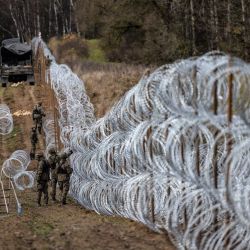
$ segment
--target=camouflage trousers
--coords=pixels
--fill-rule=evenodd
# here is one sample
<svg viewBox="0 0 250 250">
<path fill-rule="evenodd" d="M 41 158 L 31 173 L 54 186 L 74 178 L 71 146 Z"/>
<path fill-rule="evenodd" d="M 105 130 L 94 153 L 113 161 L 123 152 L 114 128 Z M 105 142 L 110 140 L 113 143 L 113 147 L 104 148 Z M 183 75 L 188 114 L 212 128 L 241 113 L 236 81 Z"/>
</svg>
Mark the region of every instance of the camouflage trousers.
<svg viewBox="0 0 250 250">
<path fill-rule="evenodd" d="M 37 190 L 38 194 L 37 199 L 38 204 L 41 205 L 42 192 L 44 195 L 44 201 L 47 206 L 48 202 L 48 183 L 47 181 L 43 181 L 38 183 L 37 184 Z"/>
<path fill-rule="evenodd" d="M 42 126 L 42 119 L 34 119 L 35 127 L 36 128 L 37 128 L 39 133 L 41 134 Z"/>
<path fill-rule="evenodd" d="M 56 199 L 56 188 L 58 180 L 57 181 L 57 176 L 52 174 L 51 181 L 51 186 L 52 190 L 50 194 L 53 201 L 57 200 Z"/>
<path fill-rule="evenodd" d="M 30 154 L 30 158 L 33 159 L 35 158 L 36 148 L 36 143 L 32 142 L 32 145 Z"/>
<path fill-rule="evenodd" d="M 69 180 L 65 181 L 58 181 L 59 189 L 61 193 L 61 202 L 64 204 L 66 204 L 66 200 L 70 185 Z"/>
</svg>

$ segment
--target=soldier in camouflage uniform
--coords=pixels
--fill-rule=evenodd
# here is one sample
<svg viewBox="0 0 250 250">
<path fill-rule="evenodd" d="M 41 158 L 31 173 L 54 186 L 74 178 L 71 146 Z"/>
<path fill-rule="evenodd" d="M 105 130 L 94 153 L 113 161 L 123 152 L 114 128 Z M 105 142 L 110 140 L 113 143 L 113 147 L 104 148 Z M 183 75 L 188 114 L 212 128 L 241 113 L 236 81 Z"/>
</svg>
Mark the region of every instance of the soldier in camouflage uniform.
<svg viewBox="0 0 250 250">
<path fill-rule="evenodd" d="M 33 121 L 35 122 L 35 128 L 38 128 L 38 131 L 41 135 L 42 123 L 42 118 L 46 116 L 44 112 L 42 107 L 42 103 L 40 101 L 34 108 L 32 114 Z"/>
<path fill-rule="evenodd" d="M 38 206 L 42 206 L 41 205 L 42 192 L 44 195 L 44 199 L 45 205 L 48 205 L 48 183 L 50 179 L 49 174 L 50 174 L 50 170 L 48 162 L 45 159 L 43 153 L 38 153 L 36 156 L 37 161 L 38 159 L 37 176 L 37 190 L 38 194 L 37 198 Z"/>
<path fill-rule="evenodd" d="M 51 171 L 51 187 L 52 185 L 51 197 L 53 201 L 56 201 L 56 188 L 58 180 L 57 181 L 57 177 L 56 168 L 58 163 L 59 165 L 60 159 L 56 152 L 54 148 L 50 148 L 48 153 L 49 153 L 48 163 L 49 163 Z"/>
<path fill-rule="evenodd" d="M 33 126 L 31 130 L 31 134 L 30 138 L 32 147 L 31 150 L 30 155 L 31 159 L 34 159 L 35 158 L 36 146 L 36 145 L 38 141 L 37 133 L 36 132 L 36 128 L 34 127 Z"/>
<path fill-rule="evenodd" d="M 63 153 L 61 156 L 60 162 L 57 167 L 56 170 L 58 181 L 59 188 L 61 192 L 61 202 L 63 205 L 66 204 L 66 200 L 67 194 L 69 190 L 70 182 L 70 177 L 73 171 L 69 164 L 68 160 L 67 162 L 68 155 L 67 153 Z"/>
<path fill-rule="evenodd" d="M 51 64 L 52 60 L 48 57 L 50 56 L 48 54 L 45 60 L 46 67 L 49 68 Z"/>
</svg>

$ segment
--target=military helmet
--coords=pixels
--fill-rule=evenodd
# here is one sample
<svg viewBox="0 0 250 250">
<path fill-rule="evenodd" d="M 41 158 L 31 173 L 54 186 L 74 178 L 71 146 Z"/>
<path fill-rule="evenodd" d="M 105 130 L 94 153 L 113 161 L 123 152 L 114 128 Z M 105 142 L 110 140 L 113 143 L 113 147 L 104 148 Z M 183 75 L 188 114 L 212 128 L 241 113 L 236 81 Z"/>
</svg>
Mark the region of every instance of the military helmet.
<svg viewBox="0 0 250 250">
<path fill-rule="evenodd" d="M 53 147 L 49 149 L 48 152 L 50 154 L 55 154 L 56 152 L 55 147 L 54 149 Z"/>
<path fill-rule="evenodd" d="M 38 105 L 41 106 L 42 104 L 41 100 L 39 103 L 38 101 Z"/>
</svg>

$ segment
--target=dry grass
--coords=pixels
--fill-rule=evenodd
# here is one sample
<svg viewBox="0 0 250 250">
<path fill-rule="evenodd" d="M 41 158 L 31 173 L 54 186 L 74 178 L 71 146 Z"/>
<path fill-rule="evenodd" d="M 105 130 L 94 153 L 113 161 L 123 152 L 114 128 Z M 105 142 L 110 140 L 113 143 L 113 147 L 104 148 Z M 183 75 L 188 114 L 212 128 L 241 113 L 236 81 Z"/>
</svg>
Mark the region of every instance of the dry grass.
<svg viewBox="0 0 250 250">
<path fill-rule="evenodd" d="M 122 96 L 138 82 L 142 75 L 145 70 L 145 68 L 141 66 L 131 66 L 122 64 L 120 65 L 116 65 L 103 65 L 103 67 L 95 70 L 91 69 L 90 68 L 89 72 L 80 68 L 76 68 L 75 71 L 79 77 L 83 80 L 85 84 L 86 90 L 95 109 L 95 115 L 99 118 L 105 115 L 105 114 Z"/>
<path fill-rule="evenodd" d="M 49 44 L 50 47 L 56 58 L 59 63 L 64 63 L 68 64 L 75 73 L 83 80 L 85 84 L 86 90 L 95 109 L 95 113 L 98 118 L 102 117 L 114 104 L 116 102 L 123 96 L 125 92 L 132 88 L 137 83 L 142 76 L 145 71 L 146 67 L 141 65 L 131 65 L 114 63 L 106 62 L 95 60 L 91 60 L 91 58 L 85 59 L 74 53 L 71 48 L 70 52 L 65 50 L 63 54 L 58 53 L 58 48 L 59 44 L 63 43 L 65 49 L 70 47 L 65 44 L 73 42 L 71 37 L 59 41 L 52 39 Z M 97 49 L 99 54 L 100 47 L 98 48 L 95 40 L 95 46 L 89 47 L 89 54 L 95 54 Z M 67 57 L 63 57 L 66 53 Z M 94 49 L 96 51 L 91 51 Z"/>
<path fill-rule="evenodd" d="M 89 51 L 88 46 L 85 40 L 73 34 L 72 35 L 68 35 L 60 39 L 55 38 L 51 38 L 50 43 L 49 41 L 49 46 L 52 51 L 52 52 L 56 58 L 60 58 L 62 61 L 62 63 L 66 63 L 79 60 L 85 59 L 89 57 Z"/>
</svg>

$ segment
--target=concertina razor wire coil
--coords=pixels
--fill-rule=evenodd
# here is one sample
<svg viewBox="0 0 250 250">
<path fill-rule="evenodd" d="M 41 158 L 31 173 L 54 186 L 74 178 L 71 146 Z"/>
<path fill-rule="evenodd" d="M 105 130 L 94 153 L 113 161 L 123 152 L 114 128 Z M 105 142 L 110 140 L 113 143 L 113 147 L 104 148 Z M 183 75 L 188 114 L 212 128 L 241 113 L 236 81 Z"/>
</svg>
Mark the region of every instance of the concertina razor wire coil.
<svg viewBox="0 0 250 250">
<path fill-rule="evenodd" d="M 6 104 L 0 104 L 0 134 L 2 135 L 6 135 L 10 133 L 13 129 L 13 118 L 9 108 Z"/>
<path fill-rule="evenodd" d="M 13 152 L 10 157 L 6 160 L 4 162 L 2 166 L 2 170 L 5 176 L 12 179 L 17 189 L 22 190 L 33 187 L 35 178 L 35 172 L 31 171 L 27 171 L 27 169 L 30 163 L 30 157 L 28 153 L 26 151 L 22 150 L 18 150 L 14 152 Z"/>
<path fill-rule="evenodd" d="M 250 150 L 249 129 L 250 117 L 249 113 L 250 73 L 250 66 L 241 60 L 216 51 L 201 56 L 178 61 L 161 67 L 148 76 L 143 76 L 139 83 L 124 95 L 103 118 L 96 120 L 93 109 L 85 90 L 83 82 L 65 65 L 58 65 L 45 44 L 40 38 L 33 38 L 33 45 L 36 50 L 42 49 L 45 57 L 51 59 L 51 65 L 46 74 L 50 74 L 51 84 L 56 96 L 60 113 L 59 122 L 62 143 L 74 151 L 69 160 L 74 171 L 71 178 L 70 193 L 82 206 L 102 214 L 123 216 L 143 223 L 157 232 L 168 232 L 169 236 L 178 249 L 226 249 L 250 249 L 250 216 L 249 201 L 250 185 L 249 154 Z"/>
<path fill-rule="evenodd" d="M 23 190 L 27 188 L 31 188 L 32 187 L 34 183 L 35 173 L 31 171 L 26 171 L 28 166 L 30 162 L 30 158 L 28 153 L 22 150 L 18 150 L 13 153 L 12 154 L 9 159 L 6 160 L 1 167 L 1 170 L 7 178 L 12 178 L 16 186 L 19 190 Z M 9 108 L 6 104 L 0 104 L 0 134 L 3 136 L 11 133 L 13 129 L 13 118 Z"/>
</svg>

